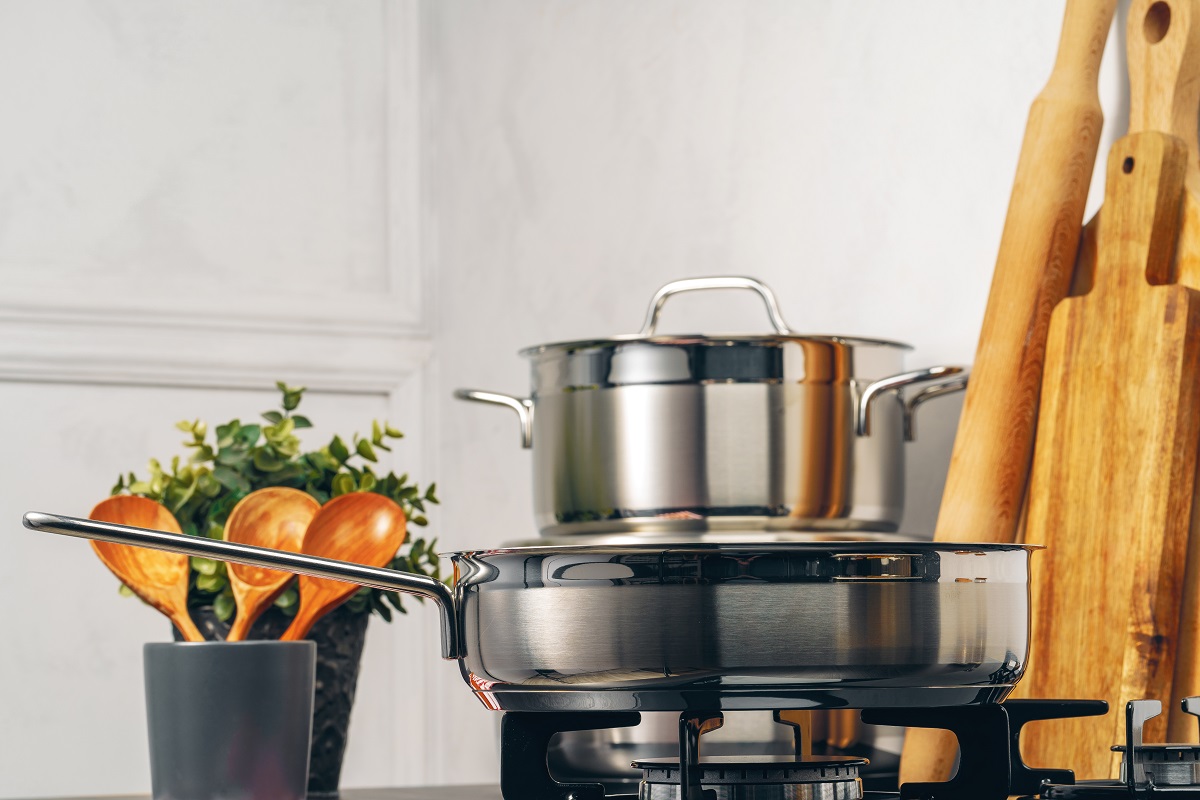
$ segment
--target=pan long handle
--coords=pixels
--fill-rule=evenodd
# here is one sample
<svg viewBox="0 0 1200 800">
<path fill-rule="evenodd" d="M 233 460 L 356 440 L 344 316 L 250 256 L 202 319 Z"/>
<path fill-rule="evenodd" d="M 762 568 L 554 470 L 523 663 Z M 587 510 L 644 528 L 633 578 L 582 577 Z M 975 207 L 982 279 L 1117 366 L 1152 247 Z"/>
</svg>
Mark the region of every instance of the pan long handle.
<svg viewBox="0 0 1200 800">
<path fill-rule="evenodd" d="M 318 557 L 188 535 L 171 533 L 38 512 L 29 512 L 23 516 L 24 525 L 31 530 L 52 532 L 70 536 L 163 550 L 188 555 L 275 569 L 425 597 L 437 603 L 440 613 L 443 658 L 459 659 L 463 654 L 453 593 L 446 585 L 430 577 Z"/>
</svg>

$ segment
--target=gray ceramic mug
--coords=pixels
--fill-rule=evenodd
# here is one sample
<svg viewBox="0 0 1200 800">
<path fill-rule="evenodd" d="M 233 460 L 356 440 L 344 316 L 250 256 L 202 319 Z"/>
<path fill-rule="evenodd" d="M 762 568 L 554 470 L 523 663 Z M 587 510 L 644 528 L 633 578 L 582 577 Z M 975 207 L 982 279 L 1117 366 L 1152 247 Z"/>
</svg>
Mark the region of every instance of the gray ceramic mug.
<svg viewBox="0 0 1200 800">
<path fill-rule="evenodd" d="M 159 800 L 298 800 L 306 795 L 312 719 L 316 650 L 314 642 L 247 641 L 243 642 L 151 643 L 144 646 L 144 665 L 153 798 Z"/>
</svg>

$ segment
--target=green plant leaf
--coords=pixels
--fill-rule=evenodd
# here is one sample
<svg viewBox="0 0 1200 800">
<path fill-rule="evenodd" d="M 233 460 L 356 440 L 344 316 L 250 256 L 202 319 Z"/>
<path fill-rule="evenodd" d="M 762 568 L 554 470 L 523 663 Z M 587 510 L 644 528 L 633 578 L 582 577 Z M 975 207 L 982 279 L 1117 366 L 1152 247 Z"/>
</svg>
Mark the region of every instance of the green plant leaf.
<svg viewBox="0 0 1200 800">
<path fill-rule="evenodd" d="M 223 576 L 212 574 L 198 574 L 196 577 L 196 587 L 204 591 L 216 593 L 220 591 L 226 583 L 226 581 Z"/>
<path fill-rule="evenodd" d="M 406 609 L 403 606 L 401 598 L 398 592 L 392 591 L 387 591 L 382 593 L 388 602 L 400 613 L 407 613 Z"/>
<path fill-rule="evenodd" d="M 233 445 L 221 449 L 217 454 L 215 460 L 218 465 L 229 466 L 240 466 L 248 460 L 249 456 L 249 450 L 243 446 Z"/>
<path fill-rule="evenodd" d="M 335 497 L 352 492 L 356 490 L 356 485 L 353 476 L 347 473 L 340 473 L 332 480 L 331 496 Z"/>
<path fill-rule="evenodd" d="M 275 605 L 282 609 L 294 608 L 298 603 L 299 597 L 297 589 L 292 585 L 284 591 L 275 601 Z"/>
<path fill-rule="evenodd" d="M 392 622 L 392 616 L 390 608 L 383 601 L 378 594 L 371 594 L 371 601 L 372 609 L 380 615 L 386 622 Z"/>
<path fill-rule="evenodd" d="M 293 421 L 295 428 L 299 429 L 312 427 L 312 423 L 306 416 L 300 415 L 293 415 L 291 418 Z"/>
<path fill-rule="evenodd" d="M 339 436 L 335 436 L 328 446 L 329 453 L 339 464 L 343 464 L 350 458 L 350 453 L 344 442 Z"/>
<path fill-rule="evenodd" d="M 284 386 L 280 388 L 283 393 L 282 406 L 286 411 L 292 411 L 298 406 L 306 389 L 303 387 L 296 387 Z"/>
<path fill-rule="evenodd" d="M 262 433 L 262 427 L 257 424 L 251 424 L 241 427 L 235 436 L 235 440 L 247 447 L 253 446 L 258 440 Z"/>
<path fill-rule="evenodd" d="M 262 417 L 274 424 L 278 424 L 284 417 L 280 412 L 271 410 L 263 413 Z"/>
<path fill-rule="evenodd" d="M 213 609 L 216 616 L 223 622 L 227 622 L 233 617 L 236 606 L 234 599 L 230 593 L 223 592 L 215 597 L 213 603 Z"/>
<path fill-rule="evenodd" d="M 240 493 L 248 493 L 253 489 L 248 479 L 238 472 L 226 465 L 220 465 L 215 467 L 212 474 L 216 481 L 227 488 Z"/>
<path fill-rule="evenodd" d="M 235 435 L 241 426 L 240 421 L 235 419 L 227 423 L 216 428 L 217 440 L 217 445 L 218 449 L 227 447 L 233 444 Z"/>
<path fill-rule="evenodd" d="M 118 594 L 123 597 L 134 597 L 136 596 L 132 589 L 123 583 L 118 585 Z"/>
<path fill-rule="evenodd" d="M 280 470 L 285 466 L 286 462 L 265 448 L 254 449 L 253 460 L 254 466 L 258 469 L 264 472 L 276 472 Z"/>
<path fill-rule="evenodd" d="M 356 452 L 365 459 L 375 463 L 378 459 L 370 442 L 365 439 L 360 439 L 356 444 Z"/>
<path fill-rule="evenodd" d="M 190 564 L 193 569 L 200 574 L 210 576 L 217 574 L 218 561 L 199 557 L 190 557 Z"/>
</svg>

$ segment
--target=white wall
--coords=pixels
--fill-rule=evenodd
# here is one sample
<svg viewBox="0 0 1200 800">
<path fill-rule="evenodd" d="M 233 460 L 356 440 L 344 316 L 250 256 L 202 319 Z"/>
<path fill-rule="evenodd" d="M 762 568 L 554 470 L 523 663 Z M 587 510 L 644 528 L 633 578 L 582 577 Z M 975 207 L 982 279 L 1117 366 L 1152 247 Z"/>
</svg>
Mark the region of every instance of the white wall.
<svg viewBox="0 0 1200 800">
<path fill-rule="evenodd" d="M 114 472 L 176 447 L 170 423 L 180 416 L 250 414 L 266 406 L 276 376 L 314 386 L 311 409 L 324 430 L 352 430 L 384 414 L 410 433 L 397 465 L 438 479 L 446 505 L 433 518 L 445 549 L 493 545 L 532 534 L 528 469 L 511 414 L 449 401 L 456 386 L 525 392 L 529 376 L 516 350 L 532 343 L 634 330 L 655 287 L 677 277 L 728 272 L 757 275 L 775 288 L 795 329 L 899 338 L 917 345 L 911 365 L 971 360 L 1027 110 L 1052 61 L 1063 4 L 1038 0 L 1001 3 L 660 0 L 273 0 L 161 3 L 154 0 L 6 0 L 0 13 L 0 327 L 0 519 L 10 520 L 0 570 L 0 798 L 146 790 L 139 644 L 165 637 L 165 625 L 150 611 L 120 597 L 86 547 L 21 531 L 15 518 L 29 507 L 80 513 L 106 492 Z M 453 666 L 437 661 L 434 614 L 423 608 L 391 627 L 373 623 L 345 775 L 346 786 L 495 781 L 494 717 L 474 702 Z M 917 533 L 932 526 L 958 403 L 926 408 L 904 526 Z M 673 329 L 764 328 L 754 301 L 736 296 L 680 299 L 663 321 Z M 1111 113 L 1103 151 L 1122 127 L 1121 85 L 1111 45 L 1102 92 Z"/>
<path fill-rule="evenodd" d="M 166 621 L 139 603 L 116 596 L 115 582 L 84 544 L 23 531 L 18 514 L 33 508 L 83 514 L 107 493 L 116 473 L 181 450 L 174 420 L 199 416 L 214 422 L 251 417 L 275 403 L 275 378 L 313 387 L 304 405 L 319 426 L 305 438 L 313 446 L 386 417 L 410 434 L 395 453 L 394 465 L 428 481 L 434 472 L 431 364 L 432 330 L 428 273 L 419 256 L 418 6 L 415 0 L 274 0 L 160 3 L 155 0 L 8 0 L 0 9 L 0 353 L 0 434 L 7 456 L 0 467 L 0 519 L 6 520 L 0 569 L 0 798 L 141 792 L 149 788 L 142 692 L 141 643 L 168 638 Z M 427 718 L 441 712 L 437 698 L 417 690 L 436 659 L 437 623 L 432 614 L 415 609 L 403 622 L 371 626 L 344 775 L 346 785 L 387 785 L 435 780 L 425 761 Z"/>
<path fill-rule="evenodd" d="M 1029 105 L 1050 74 L 1064 3 L 1028 0 L 991 3 L 932 0 L 917 3 L 688 0 L 444 0 L 423 5 L 424 160 L 433 219 L 425 253 L 437 266 L 436 356 L 438 401 L 460 386 L 526 393 L 528 366 L 515 353 L 529 344 L 636 331 L 656 287 L 675 278 L 726 273 L 755 275 L 777 290 L 790 325 L 799 331 L 892 337 L 917 346 L 909 364 L 970 363 L 974 350 Z M 528 536 L 531 529 L 529 454 L 519 449 L 515 415 L 505 410 L 437 403 L 439 476 L 451 501 L 441 515 L 447 541 L 463 547 Z M 935 519 L 960 402 L 945 400 L 924 407 L 919 441 L 910 447 L 907 530 L 928 537 Z M 766 330 L 766 321 L 753 298 L 712 294 L 669 302 L 663 326 L 676 330 Z M 1120 58 L 1113 37 L 1102 73 L 1102 98 L 1110 114 L 1101 154 L 1125 126 Z M 473 752 L 486 752 L 490 733 L 470 727 L 456 741 Z M 438 774 L 453 777 L 457 748 L 434 755 Z"/>
</svg>

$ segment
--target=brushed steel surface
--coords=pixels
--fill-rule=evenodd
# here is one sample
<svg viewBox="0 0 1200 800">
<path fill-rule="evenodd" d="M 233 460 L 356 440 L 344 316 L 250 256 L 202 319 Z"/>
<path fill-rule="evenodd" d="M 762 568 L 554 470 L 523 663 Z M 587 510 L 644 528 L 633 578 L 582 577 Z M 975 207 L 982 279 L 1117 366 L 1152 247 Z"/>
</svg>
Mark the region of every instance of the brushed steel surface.
<svg viewBox="0 0 1200 800">
<path fill-rule="evenodd" d="M 860 800 L 863 795 L 860 781 L 841 781 L 821 784 L 735 785 L 704 785 L 705 797 L 711 800 Z M 638 800 L 679 800 L 681 794 L 679 785 L 644 783 L 639 787 Z"/>
<path fill-rule="evenodd" d="M 457 554 L 464 675 L 484 701 L 506 709 L 565 708 L 672 710 L 684 708 L 770 708 L 961 703 L 1000 699 L 1022 672 L 1028 647 L 1028 551 L 1014 546 L 960 546 L 929 543 L 782 544 L 758 548 L 730 545 L 523 548 Z"/>
<path fill-rule="evenodd" d="M 775 331 L 785 335 L 791 332 L 783 317 L 774 293 L 764 283 L 753 278 L 742 276 L 716 276 L 684 279 L 671 282 L 661 287 L 652 299 L 644 322 L 639 334 L 644 337 L 655 333 L 659 316 L 666 301 L 672 296 L 692 291 L 699 291 L 719 289 L 743 289 L 755 291 L 763 302 L 769 318 Z"/>
<path fill-rule="evenodd" d="M 658 291 L 641 334 L 543 345 L 522 351 L 530 360 L 533 387 L 529 399 L 473 389 L 456 391 L 457 398 L 508 406 L 519 413 L 523 444 L 532 446 L 535 524 L 545 536 L 627 532 L 798 531 L 802 530 L 895 531 L 899 525 L 904 488 L 903 446 L 917 402 L 907 407 L 898 393 L 902 387 L 956 378 L 960 367 L 937 367 L 905 373 L 903 360 L 907 345 L 883 340 L 793 334 L 784 325 L 771 291 L 760 282 L 740 276 L 679 281 Z M 664 299 L 681 290 L 748 287 L 762 295 L 776 331 L 766 335 L 655 335 L 654 321 Z M 924 395 L 925 401 L 952 390 Z"/>
<path fill-rule="evenodd" d="M 444 653 L 458 659 L 463 676 L 486 706 L 511 710 L 601 710 L 764 709 L 952 704 L 1001 700 L 1023 672 L 1028 650 L 1028 581 L 1030 548 L 1016 545 L 960 545 L 941 543 L 795 543 L 760 545 L 553 546 L 453 553 L 454 590 L 421 576 L 215 540 L 32 512 L 23 521 L 30 528 L 287 570 L 427 596 L 441 607 Z"/>
<path fill-rule="evenodd" d="M 706 797 L 718 800 L 858 800 L 864 795 L 858 769 L 867 763 L 865 759 L 847 758 L 796 760 L 792 757 L 772 758 L 717 758 L 702 760 L 696 767 Z M 681 794 L 682 772 L 678 758 L 659 761 L 637 760 L 633 765 L 643 771 L 643 779 L 639 786 L 638 800 L 680 800 Z"/>
<path fill-rule="evenodd" d="M 775 344 L 693 341 L 675 344 L 632 343 L 587 351 L 547 351 L 533 363 L 533 493 L 535 522 L 544 536 L 619 531 L 822 530 L 895 530 L 902 514 L 904 409 L 894 391 L 874 403 L 872 436 L 854 435 L 859 397 L 870 381 L 851 376 L 852 348 L 839 342 L 782 341 Z M 889 348 L 876 359 L 888 363 L 875 378 L 901 372 L 901 350 Z"/>
</svg>

